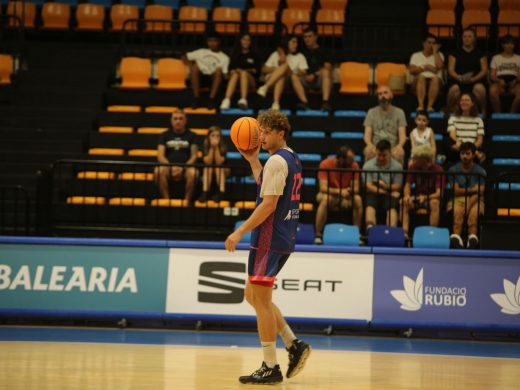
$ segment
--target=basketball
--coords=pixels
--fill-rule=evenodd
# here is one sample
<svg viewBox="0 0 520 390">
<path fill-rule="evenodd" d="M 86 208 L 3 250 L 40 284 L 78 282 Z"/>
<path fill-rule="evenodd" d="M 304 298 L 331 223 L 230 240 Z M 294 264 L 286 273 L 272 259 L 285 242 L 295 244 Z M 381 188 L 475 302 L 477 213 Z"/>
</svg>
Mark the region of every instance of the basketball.
<svg viewBox="0 0 520 390">
<path fill-rule="evenodd" d="M 230 134 L 231 139 L 234 144 L 238 149 L 246 151 L 254 149 L 258 146 L 260 135 L 260 128 L 258 123 L 256 119 L 251 117 L 241 117 L 234 122 L 231 127 Z"/>
</svg>

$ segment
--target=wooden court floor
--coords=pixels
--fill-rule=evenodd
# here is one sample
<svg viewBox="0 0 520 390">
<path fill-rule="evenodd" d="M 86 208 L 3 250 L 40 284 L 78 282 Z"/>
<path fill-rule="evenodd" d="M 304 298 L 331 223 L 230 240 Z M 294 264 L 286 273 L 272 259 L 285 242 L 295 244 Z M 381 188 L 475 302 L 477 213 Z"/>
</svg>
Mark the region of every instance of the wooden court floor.
<svg viewBox="0 0 520 390">
<path fill-rule="evenodd" d="M 248 374 L 259 367 L 261 360 L 260 349 L 250 347 L 128 344 L 122 343 L 17 341 L 0 341 L 0 389 L 112 389 L 116 390 L 135 389 L 257 389 L 262 386 L 242 385 L 237 381 L 238 376 Z M 356 390 L 427 389 L 520 390 L 520 359 L 509 358 L 438 355 L 360 351 L 314 349 L 304 370 L 297 377 L 285 380 L 283 384 L 271 387 L 283 389 L 351 389 Z M 286 350 L 278 349 L 278 358 L 284 372 L 287 366 Z"/>
</svg>

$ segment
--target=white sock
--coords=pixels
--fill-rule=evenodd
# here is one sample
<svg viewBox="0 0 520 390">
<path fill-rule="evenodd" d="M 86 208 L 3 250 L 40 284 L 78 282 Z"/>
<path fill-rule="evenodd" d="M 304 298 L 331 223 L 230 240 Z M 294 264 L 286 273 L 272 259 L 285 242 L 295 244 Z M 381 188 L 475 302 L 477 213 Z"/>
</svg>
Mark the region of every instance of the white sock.
<svg viewBox="0 0 520 390">
<path fill-rule="evenodd" d="M 276 341 L 272 342 L 261 342 L 264 357 L 264 361 L 269 368 L 273 368 L 277 363 L 276 352 Z"/>
<path fill-rule="evenodd" d="M 289 326 L 290 325 L 286 325 L 280 332 L 279 334 L 283 341 L 284 341 L 286 348 L 289 348 L 292 344 L 295 339 L 296 341 L 296 337 L 293 332 Z"/>
</svg>

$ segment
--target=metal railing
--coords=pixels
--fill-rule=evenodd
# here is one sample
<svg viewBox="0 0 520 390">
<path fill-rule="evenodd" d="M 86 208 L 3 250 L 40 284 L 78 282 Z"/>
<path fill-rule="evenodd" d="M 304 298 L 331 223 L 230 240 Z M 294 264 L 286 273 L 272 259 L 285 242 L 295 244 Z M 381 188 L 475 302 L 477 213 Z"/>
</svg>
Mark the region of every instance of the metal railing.
<svg viewBox="0 0 520 390">
<path fill-rule="evenodd" d="M 25 235 L 29 234 L 31 227 L 30 221 L 31 201 L 28 191 L 22 185 L 2 185 L 0 188 L 0 234 L 5 235 Z"/>
</svg>

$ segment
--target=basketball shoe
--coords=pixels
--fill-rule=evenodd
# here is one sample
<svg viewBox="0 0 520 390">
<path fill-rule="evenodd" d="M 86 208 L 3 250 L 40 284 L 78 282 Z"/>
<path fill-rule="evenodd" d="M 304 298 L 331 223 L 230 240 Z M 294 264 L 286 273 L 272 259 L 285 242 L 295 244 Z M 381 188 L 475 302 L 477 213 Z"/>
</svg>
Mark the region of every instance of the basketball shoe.
<svg viewBox="0 0 520 390">
<path fill-rule="evenodd" d="M 244 384 L 277 384 L 283 382 L 283 377 L 279 365 L 275 365 L 272 369 L 268 367 L 265 362 L 262 362 L 262 366 L 257 370 L 250 375 L 244 376 L 239 377 L 239 381 Z"/>
<path fill-rule="evenodd" d="M 300 340 L 296 339 L 289 348 L 286 348 L 289 354 L 289 363 L 286 375 L 287 378 L 291 378 L 295 376 L 304 368 L 306 361 L 309 356 L 311 351 L 311 347 L 306 343 Z"/>
</svg>

